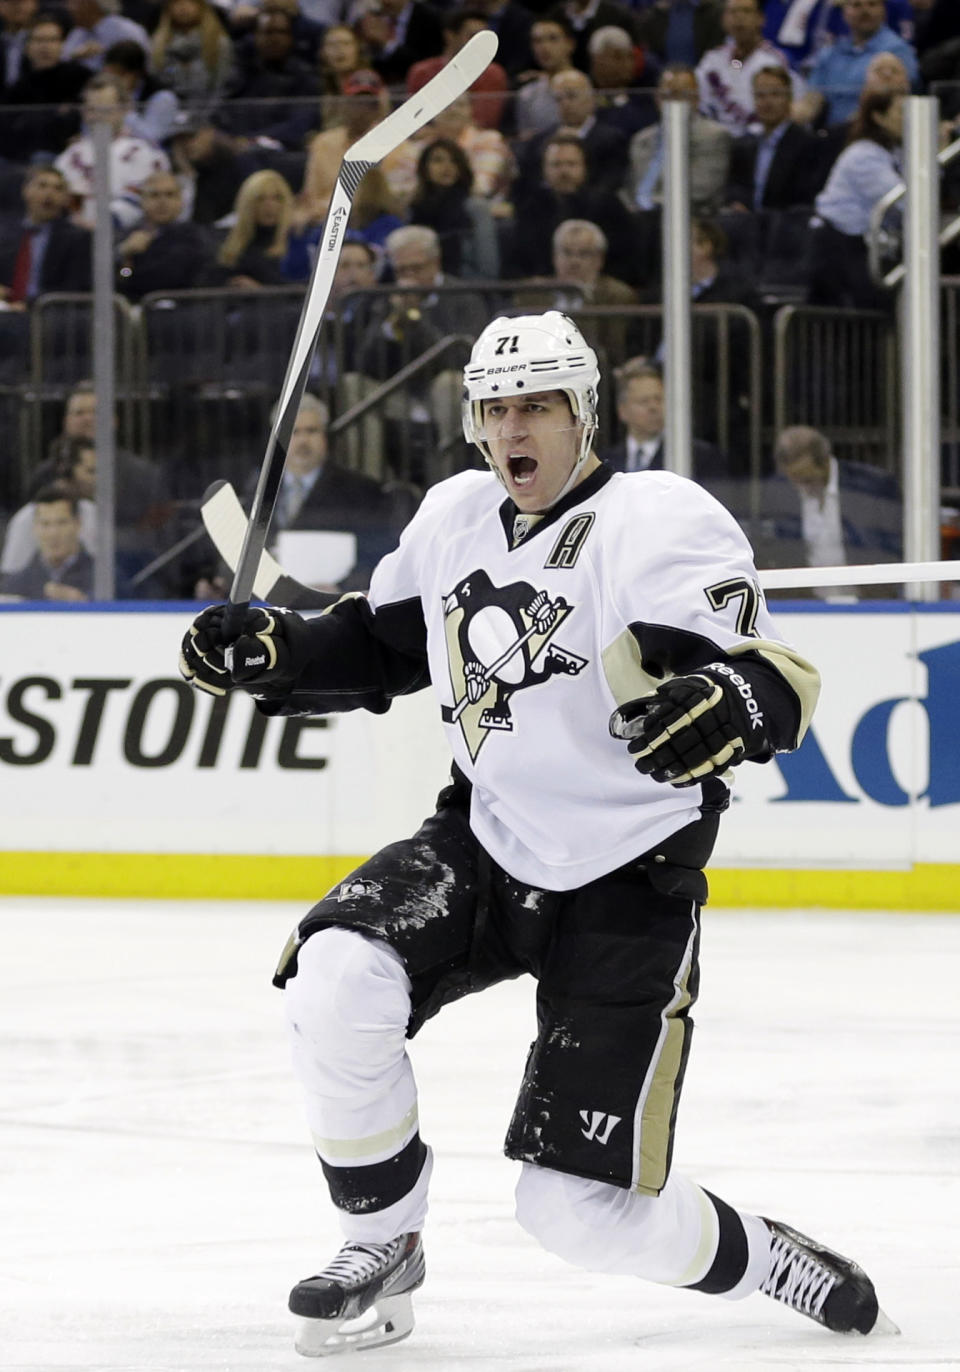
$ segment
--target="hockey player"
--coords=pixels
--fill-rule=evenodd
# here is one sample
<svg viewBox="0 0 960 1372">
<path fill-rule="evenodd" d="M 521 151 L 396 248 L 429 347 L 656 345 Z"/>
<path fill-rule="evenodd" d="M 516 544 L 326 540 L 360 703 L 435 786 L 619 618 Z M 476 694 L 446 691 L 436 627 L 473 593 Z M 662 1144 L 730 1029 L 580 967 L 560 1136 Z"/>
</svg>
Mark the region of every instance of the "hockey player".
<svg viewBox="0 0 960 1372">
<path fill-rule="evenodd" d="M 739 1211 L 671 1169 L 673 1133 L 697 998 L 699 911 L 708 891 L 703 873 L 728 796 L 730 769 L 798 746 L 819 693 L 818 673 L 779 636 L 759 592 L 749 546 L 732 517 L 701 487 L 666 472 L 614 473 L 594 456 L 598 362 L 571 320 L 556 311 L 495 321 L 481 334 L 465 371 L 464 430 L 493 470 L 463 472 L 431 488 L 395 550 L 375 570 L 368 598 L 349 596 L 309 622 L 289 611 L 250 608 L 241 638 L 224 649 L 221 606 L 203 610 L 184 639 L 181 670 L 196 686 L 216 693 L 243 686 L 267 715 L 388 709 L 393 698 L 433 684 L 454 756 L 453 778 L 419 832 L 382 850 L 326 895 L 299 924 L 277 968 L 314 1143 L 347 1242 L 334 1260 L 291 1291 L 301 1353 L 317 1355 L 396 1342 L 414 1327 L 411 1294 L 424 1279 L 422 1242 L 432 1155 L 418 1132 L 417 1093 L 404 1041 L 448 1002 L 527 972 L 537 979 L 538 1024 L 504 1150 L 523 1163 L 516 1194 L 517 1220 L 548 1249 L 579 1266 L 739 1298 L 759 1290 L 833 1330 L 869 1333 L 883 1320 L 870 1279 L 855 1264 L 782 1223 Z"/>
</svg>

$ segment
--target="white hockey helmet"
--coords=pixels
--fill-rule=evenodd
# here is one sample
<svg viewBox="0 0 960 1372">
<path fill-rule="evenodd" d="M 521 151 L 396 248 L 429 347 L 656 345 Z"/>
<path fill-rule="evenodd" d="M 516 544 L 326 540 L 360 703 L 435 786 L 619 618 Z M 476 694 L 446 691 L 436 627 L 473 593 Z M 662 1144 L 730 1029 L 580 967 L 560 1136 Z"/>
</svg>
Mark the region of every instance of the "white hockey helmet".
<svg viewBox="0 0 960 1372">
<path fill-rule="evenodd" d="M 597 394 L 600 376 L 597 357 L 571 318 L 557 310 L 549 310 L 542 314 L 498 318 L 491 322 L 478 337 L 464 371 L 462 422 L 465 439 L 479 448 L 490 464 L 491 458 L 484 436 L 482 400 L 548 390 L 561 390 L 567 396 L 574 418 L 582 424 L 579 455 L 564 494 L 589 455 L 597 423 Z"/>
</svg>

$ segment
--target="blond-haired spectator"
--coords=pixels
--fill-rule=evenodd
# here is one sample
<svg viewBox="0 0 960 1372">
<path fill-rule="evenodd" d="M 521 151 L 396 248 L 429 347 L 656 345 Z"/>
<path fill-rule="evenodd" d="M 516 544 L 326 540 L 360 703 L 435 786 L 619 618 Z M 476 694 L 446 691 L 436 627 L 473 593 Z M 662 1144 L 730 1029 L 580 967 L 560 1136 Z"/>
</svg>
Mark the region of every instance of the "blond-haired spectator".
<svg viewBox="0 0 960 1372">
<path fill-rule="evenodd" d="M 223 96 L 234 70 L 234 53 L 233 46 L 218 17 L 215 8 L 206 0 L 166 0 L 152 42 L 152 64 L 156 76 L 171 87 L 180 100 L 186 103 L 215 102 Z"/>
<path fill-rule="evenodd" d="M 235 203 L 234 221 L 216 256 L 227 285 L 245 289 L 286 284 L 282 266 L 287 253 L 294 206 L 294 196 L 288 182 L 277 171 L 261 170 L 246 178 L 239 190 Z"/>
</svg>

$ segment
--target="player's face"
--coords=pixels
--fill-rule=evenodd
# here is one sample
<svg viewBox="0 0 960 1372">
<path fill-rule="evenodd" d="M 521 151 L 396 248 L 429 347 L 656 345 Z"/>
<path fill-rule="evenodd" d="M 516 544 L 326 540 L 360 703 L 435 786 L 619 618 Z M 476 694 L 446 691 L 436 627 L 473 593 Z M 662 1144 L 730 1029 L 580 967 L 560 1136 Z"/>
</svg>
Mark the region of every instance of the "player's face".
<svg viewBox="0 0 960 1372">
<path fill-rule="evenodd" d="M 520 511 L 530 514 L 545 510 L 554 502 L 570 475 L 579 452 L 581 425 L 575 420 L 566 397 L 560 390 L 526 395 L 522 394 L 483 401 L 483 430 L 493 463 L 514 503 Z M 580 479 L 588 472 L 585 466 Z"/>
</svg>

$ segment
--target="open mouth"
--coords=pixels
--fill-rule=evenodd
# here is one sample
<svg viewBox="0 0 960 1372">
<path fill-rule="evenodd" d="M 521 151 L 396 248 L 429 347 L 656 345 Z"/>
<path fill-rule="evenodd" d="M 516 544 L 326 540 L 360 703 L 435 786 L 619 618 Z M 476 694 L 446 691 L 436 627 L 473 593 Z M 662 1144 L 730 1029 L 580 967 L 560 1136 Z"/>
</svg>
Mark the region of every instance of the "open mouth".
<svg viewBox="0 0 960 1372">
<path fill-rule="evenodd" d="M 508 456 L 508 464 L 511 480 L 518 486 L 525 486 L 531 482 L 536 472 L 538 464 L 536 460 L 526 455 Z"/>
</svg>

